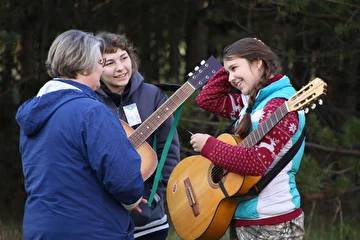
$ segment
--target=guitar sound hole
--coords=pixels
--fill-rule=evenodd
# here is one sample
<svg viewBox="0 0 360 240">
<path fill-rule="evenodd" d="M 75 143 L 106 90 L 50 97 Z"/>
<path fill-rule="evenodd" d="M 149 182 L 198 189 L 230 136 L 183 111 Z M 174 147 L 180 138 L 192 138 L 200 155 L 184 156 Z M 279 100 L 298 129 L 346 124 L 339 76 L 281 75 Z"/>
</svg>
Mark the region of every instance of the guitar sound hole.
<svg viewBox="0 0 360 240">
<path fill-rule="evenodd" d="M 224 175 L 224 169 L 220 167 L 216 166 L 214 166 L 211 171 L 211 175 L 213 183 L 217 184 L 223 179 Z"/>
</svg>

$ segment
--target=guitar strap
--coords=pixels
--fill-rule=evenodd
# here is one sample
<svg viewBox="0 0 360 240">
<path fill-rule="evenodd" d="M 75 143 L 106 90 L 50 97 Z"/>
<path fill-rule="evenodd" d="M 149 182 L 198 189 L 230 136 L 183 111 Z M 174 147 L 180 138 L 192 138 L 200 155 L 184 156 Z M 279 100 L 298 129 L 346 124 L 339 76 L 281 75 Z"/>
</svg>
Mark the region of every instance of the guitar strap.
<svg viewBox="0 0 360 240">
<path fill-rule="evenodd" d="M 219 184 L 219 186 L 223 193 L 225 197 L 229 197 L 229 194 L 227 192 L 225 187 L 224 186 L 222 181 L 220 181 Z"/>
<path fill-rule="evenodd" d="M 153 200 L 160 180 L 161 180 L 162 176 L 162 170 L 167 157 L 168 152 L 176 129 L 177 124 L 178 124 L 183 107 L 183 104 L 181 104 L 176 111 L 174 119 L 170 130 L 164 147 L 162 153 L 160 160 L 157 167 L 155 176 L 151 193 L 148 200 L 148 206 L 151 206 Z M 154 135 L 154 141 L 153 148 L 156 153 L 156 132 Z"/>
<path fill-rule="evenodd" d="M 260 181 L 251 188 L 245 196 L 249 196 L 253 197 L 257 195 L 275 178 L 278 174 L 293 158 L 296 154 L 300 148 L 302 144 L 305 137 L 305 128 L 304 128 L 298 140 L 297 141 L 291 148 L 279 161 L 269 172 L 262 177 Z"/>
</svg>

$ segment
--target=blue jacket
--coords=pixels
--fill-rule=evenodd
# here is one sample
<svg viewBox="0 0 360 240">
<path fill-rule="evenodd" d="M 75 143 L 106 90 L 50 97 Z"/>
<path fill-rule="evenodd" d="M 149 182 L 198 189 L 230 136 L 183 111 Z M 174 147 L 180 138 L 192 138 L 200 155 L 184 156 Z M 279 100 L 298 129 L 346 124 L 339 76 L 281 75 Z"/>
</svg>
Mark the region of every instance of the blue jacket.
<svg viewBox="0 0 360 240">
<path fill-rule="evenodd" d="M 133 232 L 134 226 L 129 213 L 123 206 L 136 203 L 141 197 L 143 193 L 143 182 L 140 170 L 141 159 L 129 141 L 115 114 L 101 102 L 93 90 L 83 85 L 73 81 L 55 79 L 44 85 L 36 97 L 25 102 L 18 110 L 16 117 L 21 129 L 20 138 L 20 149 L 25 180 L 25 189 L 28 195 L 25 206 L 23 229 L 24 239 L 133 239 Z"/>
<path fill-rule="evenodd" d="M 113 100 L 102 88 L 106 89 L 105 85 L 95 91 L 110 109 L 117 114 L 119 118 L 128 123 L 123 107 L 135 103 L 136 104 L 142 123 L 168 99 L 166 94 L 159 88 L 152 84 L 145 83 L 143 78 L 139 72 L 135 72 L 132 76 L 130 81 L 122 95 L 112 93 L 112 97 L 117 99 L 118 106 L 115 105 Z M 167 217 L 165 214 L 165 208 L 164 204 L 166 185 L 172 171 L 180 160 L 180 147 L 177 130 L 175 131 L 164 166 L 162 170 L 162 178 L 156 191 L 155 197 L 151 207 L 144 204 L 141 205 L 142 212 L 140 213 L 133 211 L 131 214 L 136 226 L 135 231 L 135 237 L 139 236 L 163 229 L 168 228 Z M 156 131 L 146 140 L 153 147 L 154 137 L 156 133 L 156 150 L 159 161 L 171 127 L 174 117 L 171 115 L 167 120 L 162 123 Z M 151 192 L 154 180 L 155 173 L 150 178 L 145 181 L 144 192 L 144 198 L 148 199 Z M 142 124 L 138 124 L 131 127 L 135 129 Z"/>
</svg>

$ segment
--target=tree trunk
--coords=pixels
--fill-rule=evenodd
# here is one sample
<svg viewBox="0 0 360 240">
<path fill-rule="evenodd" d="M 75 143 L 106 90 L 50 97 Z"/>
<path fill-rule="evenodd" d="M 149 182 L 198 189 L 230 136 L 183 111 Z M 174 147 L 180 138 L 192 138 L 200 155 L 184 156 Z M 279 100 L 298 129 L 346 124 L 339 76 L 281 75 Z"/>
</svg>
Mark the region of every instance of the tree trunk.
<svg viewBox="0 0 360 240">
<path fill-rule="evenodd" d="M 207 59 L 208 39 L 208 35 L 209 29 L 208 25 L 203 22 L 205 15 L 205 11 L 204 11 L 207 6 L 207 0 L 190 0 L 188 4 L 188 11 L 186 31 L 186 43 L 187 47 L 186 56 L 186 70 L 192 71 L 197 64 L 203 59 Z"/>
</svg>

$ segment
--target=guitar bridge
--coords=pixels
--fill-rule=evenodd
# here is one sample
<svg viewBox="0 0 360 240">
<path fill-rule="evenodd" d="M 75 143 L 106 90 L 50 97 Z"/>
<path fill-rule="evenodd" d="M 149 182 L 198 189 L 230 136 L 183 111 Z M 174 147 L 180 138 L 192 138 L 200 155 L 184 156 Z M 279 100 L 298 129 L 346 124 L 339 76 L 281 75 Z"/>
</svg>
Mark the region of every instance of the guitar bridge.
<svg viewBox="0 0 360 240">
<path fill-rule="evenodd" d="M 199 207 L 195 197 L 191 183 L 189 178 L 187 177 L 184 181 L 185 189 L 189 204 L 192 209 L 193 213 L 195 217 L 200 214 Z"/>
</svg>

